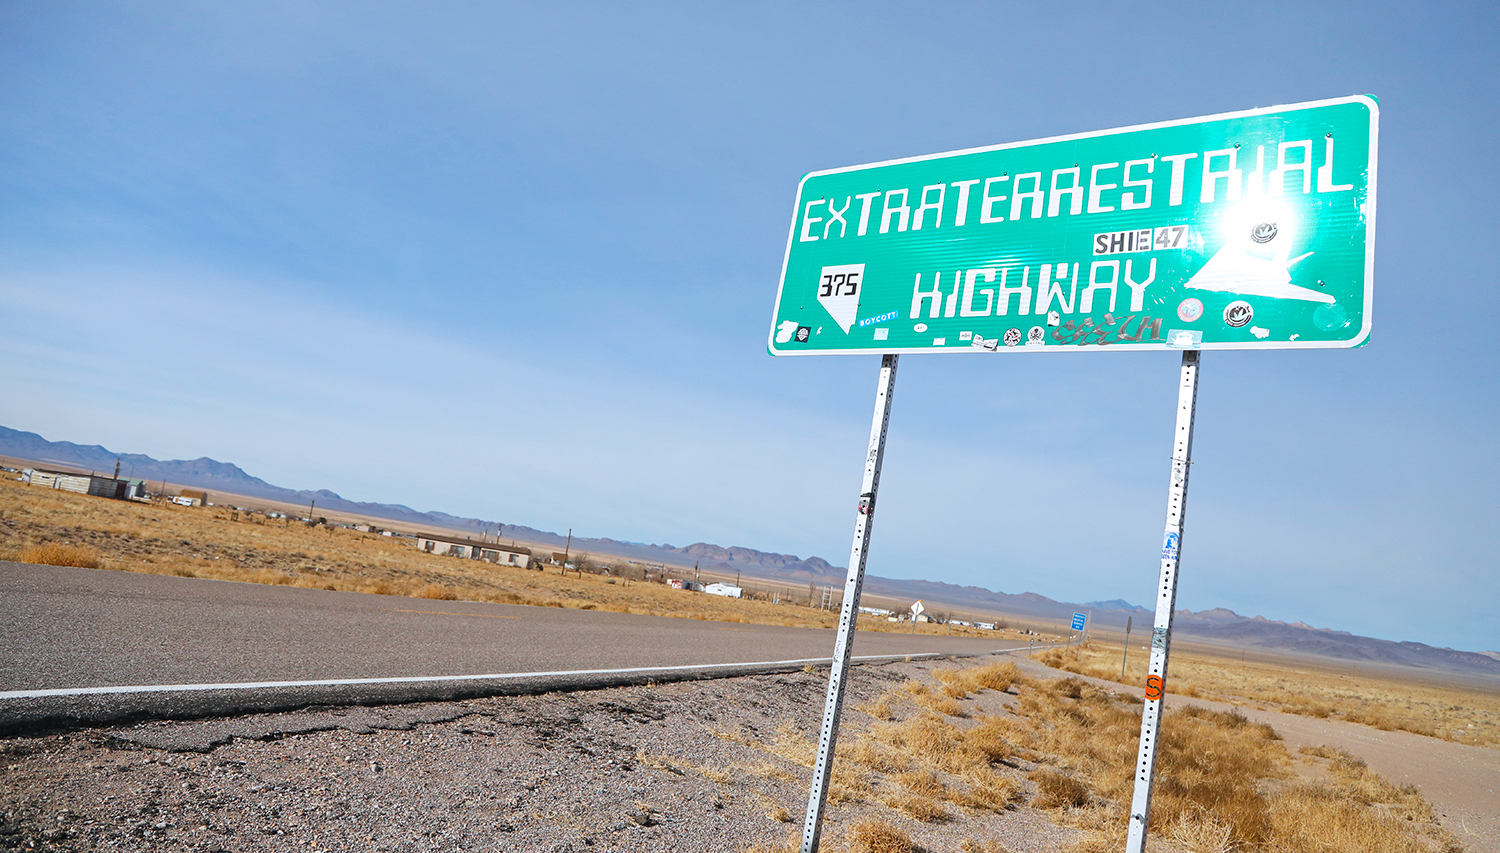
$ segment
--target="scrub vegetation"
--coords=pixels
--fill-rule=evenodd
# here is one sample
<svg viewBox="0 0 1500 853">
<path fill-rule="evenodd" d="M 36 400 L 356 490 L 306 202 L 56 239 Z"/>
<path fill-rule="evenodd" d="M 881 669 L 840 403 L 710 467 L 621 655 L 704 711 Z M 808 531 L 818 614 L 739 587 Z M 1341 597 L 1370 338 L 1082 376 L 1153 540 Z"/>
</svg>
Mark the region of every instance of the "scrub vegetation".
<svg viewBox="0 0 1500 853">
<path fill-rule="evenodd" d="M 578 572 L 547 564 L 535 570 L 421 552 L 408 539 L 218 507 L 185 507 L 165 502 L 147 503 L 120 501 L 31 486 L 8 478 L 0 479 L 0 559 L 26 562 L 442 600 L 462 600 L 641 614 L 726 622 L 829 628 L 837 625 L 838 612 L 811 606 L 807 588 L 784 584 L 743 599 L 732 599 L 670 588 L 665 573 L 579 554 L 569 561 L 587 570 Z M 916 625 L 917 632 L 999 637 L 1000 633 L 956 626 Z M 859 623 L 862 630 L 911 631 L 912 627 L 868 618 Z"/>
<path fill-rule="evenodd" d="M 933 832 L 962 835 L 961 850 L 1006 850 L 988 829 L 1001 816 L 1029 809 L 1078 832 L 1075 853 L 1123 850 L 1142 706 L 1136 697 L 1107 691 L 1076 678 L 1038 679 L 1023 676 L 1012 662 L 932 671 L 933 680 L 914 678 L 853 709 L 843 726 L 829 799 L 830 813 L 850 823 L 842 849 L 832 837 L 827 850 L 917 850 L 912 839 Z M 1391 785 L 1346 751 L 1318 746 L 1292 756 L 1274 730 L 1238 715 L 1179 705 L 1164 717 L 1151 817 L 1152 837 L 1193 853 L 1434 853 L 1461 850 L 1414 788 Z M 803 769 L 790 774 L 804 779 L 816 756 L 814 738 L 783 727 L 774 733 L 730 732 L 721 735 L 761 749 L 772 759 L 735 768 L 736 772 L 781 779 L 790 765 Z M 956 704 L 946 711 L 934 711 L 922 698 L 944 694 Z M 796 850 L 794 835 L 783 849 Z"/>
<path fill-rule="evenodd" d="M 564 571 L 553 565 L 537 571 L 424 553 L 403 539 L 213 507 L 119 501 L 30 486 L 0 477 L 0 559 L 48 565 L 72 566 L 444 600 L 465 600 L 623 612 L 725 622 L 835 628 L 838 613 L 809 606 L 806 590 L 787 585 L 782 600 L 736 600 L 683 591 L 642 579 L 639 567 L 614 566 L 610 575 Z M 1415 684 L 1358 668 L 1357 672 L 1290 662 L 1244 662 L 1178 647 L 1173 652 L 1169 693 L 1424 734 L 1466 744 L 1500 747 L 1500 693 L 1451 686 Z M 1119 680 L 1121 647 L 1095 640 L 1080 648 L 1040 653 L 1050 666 L 1102 679 Z M 911 685 L 909 700 L 942 715 L 952 708 L 957 684 Z M 1015 632 L 992 632 L 950 625 L 918 624 L 916 631 L 1016 638 Z M 1127 681 L 1138 684 L 1143 678 L 1146 654 L 1135 648 Z M 911 631 L 913 626 L 864 618 L 861 630 Z M 579 555 L 599 568 L 602 561 Z"/>
<path fill-rule="evenodd" d="M 1500 691 L 1415 683 L 1381 676 L 1376 669 L 1355 664 L 1317 666 L 1311 663 L 1245 661 L 1173 647 L 1167 689 L 1169 693 L 1294 714 L 1359 723 L 1383 730 L 1399 730 L 1475 746 L 1500 747 Z M 1037 659 L 1055 668 L 1108 681 L 1120 681 L 1122 647 L 1093 639 L 1080 647 L 1043 652 Z M 1132 649 L 1128 679 L 1133 684 L 1143 683 L 1147 656 L 1141 649 Z"/>
</svg>

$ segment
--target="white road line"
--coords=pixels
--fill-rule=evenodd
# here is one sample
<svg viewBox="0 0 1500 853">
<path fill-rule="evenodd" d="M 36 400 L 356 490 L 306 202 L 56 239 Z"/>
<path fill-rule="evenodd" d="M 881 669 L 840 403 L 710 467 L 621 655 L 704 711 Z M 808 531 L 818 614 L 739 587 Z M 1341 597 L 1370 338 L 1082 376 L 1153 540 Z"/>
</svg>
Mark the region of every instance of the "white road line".
<svg viewBox="0 0 1500 853">
<path fill-rule="evenodd" d="M 505 673 L 472 675 L 400 677 L 351 679 L 125 686 L 8 691 L 0 692 L 0 701 L 57 697 L 143 693 L 203 691 L 388 684 L 413 684 L 422 683 L 518 679 L 569 676 L 584 676 L 721 669 L 739 667 L 768 667 L 828 663 L 827 657 L 777 661 L 726 663 L 614 669 Z M 859 656 L 853 660 L 868 660 L 913 659 L 945 656 L 945 652 Z M 1014 649 L 1000 649 L 995 652 L 1014 651 Z"/>
</svg>

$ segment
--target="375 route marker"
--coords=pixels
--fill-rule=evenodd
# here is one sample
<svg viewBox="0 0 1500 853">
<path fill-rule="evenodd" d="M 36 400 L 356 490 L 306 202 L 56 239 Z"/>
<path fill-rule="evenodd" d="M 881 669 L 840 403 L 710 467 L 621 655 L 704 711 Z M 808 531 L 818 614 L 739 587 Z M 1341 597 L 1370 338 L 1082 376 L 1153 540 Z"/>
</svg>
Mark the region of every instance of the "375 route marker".
<svg viewBox="0 0 1500 853">
<path fill-rule="evenodd" d="M 878 491 L 898 353 L 986 354 L 1178 349 L 1183 351 L 1167 517 L 1127 851 L 1144 851 L 1182 541 L 1201 349 L 1353 348 L 1366 344 L 1371 330 L 1378 105 L 1372 96 L 1349 97 L 985 147 L 810 173 L 799 185 L 767 348 L 773 355 L 882 354 L 880 380 L 817 759 L 803 834 L 802 853 L 816 852 Z"/>
</svg>

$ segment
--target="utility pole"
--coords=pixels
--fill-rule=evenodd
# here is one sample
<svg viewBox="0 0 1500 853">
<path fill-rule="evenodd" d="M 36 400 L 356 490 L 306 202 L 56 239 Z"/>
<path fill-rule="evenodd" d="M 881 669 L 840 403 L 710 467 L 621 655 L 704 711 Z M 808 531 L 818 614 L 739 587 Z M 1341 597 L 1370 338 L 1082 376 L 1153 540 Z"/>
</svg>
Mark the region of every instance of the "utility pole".
<svg viewBox="0 0 1500 853">
<path fill-rule="evenodd" d="M 571 528 L 569 528 L 567 536 L 567 543 L 565 546 L 563 572 L 565 573 L 571 545 Z"/>
<path fill-rule="evenodd" d="M 1133 623 L 1133 617 L 1128 617 L 1125 635 L 1124 650 L 1122 654 L 1122 658 L 1121 681 L 1123 682 L 1125 677 L 1126 663 L 1128 656 L 1128 649 L 1129 637 Z"/>
</svg>

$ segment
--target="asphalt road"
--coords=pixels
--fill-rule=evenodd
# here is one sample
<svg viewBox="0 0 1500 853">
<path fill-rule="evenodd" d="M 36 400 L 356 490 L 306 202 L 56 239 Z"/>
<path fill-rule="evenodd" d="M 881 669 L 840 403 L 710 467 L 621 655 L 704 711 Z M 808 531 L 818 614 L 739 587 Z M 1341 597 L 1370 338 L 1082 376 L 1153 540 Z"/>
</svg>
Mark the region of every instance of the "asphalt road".
<svg viewBox="0 0 1500 853">
<path fill-rule="evenodd" d="M 433 700 L 751 671 L 739 665 L 779 662 L 782 669 L 832 657 L 834 631 L 723 623 L 553 608 L 416 599 L 117 572 L 0 562 L 0 730 L 63 722 L 101 723 L 145 716 L 184 716 L 282 709 L 312 703 Z M 901 656 L 926 653 L 975 654 L 997 650 L 996 640 L 860 631 L 853 647 L 855 656 Z"/>
</svg>

